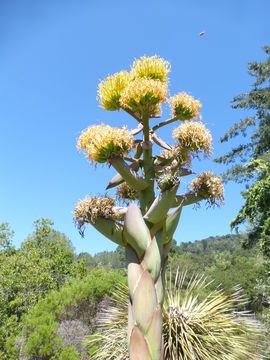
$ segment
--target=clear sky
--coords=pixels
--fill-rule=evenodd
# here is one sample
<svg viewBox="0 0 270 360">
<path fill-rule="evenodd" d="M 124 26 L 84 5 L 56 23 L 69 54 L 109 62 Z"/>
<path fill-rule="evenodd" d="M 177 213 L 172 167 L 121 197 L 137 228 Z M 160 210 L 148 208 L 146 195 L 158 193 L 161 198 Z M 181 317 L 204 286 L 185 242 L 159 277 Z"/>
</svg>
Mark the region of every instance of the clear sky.
<svg viewBox="0 0 270 360">
<path fill-rule="evenodd" d="M 99 1 L 93 0 L 0 0 L 0 222 L 8 221 L 15 232 L 16 247 L 33 231 L 32 224 L 35 219 L 46 216 L 55 222 L 55 228 L 65 233 L 72 240 L 77 252 L 86 251 L 93 253 L 116 248 L 111 242 L 89 227 L 85 239 L 81 239 L 72 221 L 72 210 L 78 199 L 86 195 L 103 194 L 107 183 L 114 174 L 114 170 L 99 166 L 97 170 L 90 166 L 84 156 L 76 151 L 76 141 L 82 129 L 102 122 L 116 126 L 127 125 L 130 129 L 136 125 L 133 119 L 121 112 L 106 112 L 100 108 L 96 100 L 96 92 L 99 80 L 122 69 L 128 69 L 135 57 L 158 54 L 171 62 L 170 89 L 171 94 L 185 90 L 201 100 L 203 120 L 211 131 L 214 138 L 214 156 L 221 155 L 240 140 L 222 146 L 218 140 L 233 123 L 247 114 L 230 108 L 230 102 L 233 96 L 250 89 L 252 80 L 247 73 L 247 62 L 255 60 L 264 60 L 262 45 L 269 45 L 270 31 L 269 23 L 270 1 L 256 0 L 190 1 L 176 0 Z M 240 185 L 230 184 L 225 187 L 226 206 L 207 210 L 203 203 L 199 210 L 185 207 L 175 238 L 178 243 L 229 233 L 229 224 L 241 206 Z M 222 172 L 222 166 L 204 160 L 194 164 L 196 172 L 212 169 L 218 174 Z M 169 142 L 172 126 L 158 132 Z M 205 31 L 205 36 L 199 37 L 200 31 Z M 165 108 L 164 117 L 169 112 Z M 188 178 L 183 183 L 184 190 Z"/>
</svg>

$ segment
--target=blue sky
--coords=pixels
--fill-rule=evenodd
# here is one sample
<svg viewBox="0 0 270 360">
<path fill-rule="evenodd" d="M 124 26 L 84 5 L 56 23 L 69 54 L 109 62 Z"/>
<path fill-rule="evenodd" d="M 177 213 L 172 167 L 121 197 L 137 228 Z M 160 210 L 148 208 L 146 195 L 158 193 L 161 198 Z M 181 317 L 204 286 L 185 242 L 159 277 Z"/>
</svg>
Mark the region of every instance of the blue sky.
<svg viewBox="0 0 270 360">
<path fill-rule="evenodd" d="M 65 233 L 72 240 L 77 252 L 87 251 L 92 254 L 105 250 L 113 250 L 115 246 L 89 226 L 85 238 L 81 239 L 72 221 L 72 210 L 78 199 L 86 195 L 103 194 L 107 183 L 114 174 L 114 170 L 99 166 L 97 170 L 89 166 L 85 158 L 76 151 L 76 141 L 81 131 L 90 125 L 103 122 L 115 126 L 127 125 L 130 129 L 137 124 L 123 112 L 106 112 L 97 105 L 96 92 L 99 80 L 122 69 L 128 69 L 134 58 L 144 55 L 158 54 L 171 62 L 170 89 L 171 94 L 185 90 L 201 100 L 203 120 L 211 131 L 214 139 L 214 156 L 221 155 L 240 140 L 221 145 L 218 140 L 233 123 L 247 114 L 230 108 L 230 102 L 233 96 L 250 89 L 252 80 L 247 73 L 247 62 L 255 60 L 264 60 L 262 46 L 269 43 L 269 20 L 270 4 L 268 0 L 223 1 L 139 0 L 135 1 L 55 0 L 0 0 L 0 163 L 1 167 L 0 188 L 0 222 L 8 221 L 15 232 L 14 241 L 17 247 L 33 230 L 32 224 L 35 219 L 46 216 L 55 222 L 55 228 Z M 200 209 L 185 208 L 175 238 L 177 242 L 194 240 L 229 232 L 229 224 L 241 206 L 240 185 L 230 184 L 225 187 L 226 206 L 213 210 L 202 205 Z M 198 172 L 211 169 L 218 173 L 222 172 L 222 166 L 204 160 L 194 164 L 194 170 Z M 169 142 L 172 126 L 158 132 Z M 199 37 L 200 31 L 205 31 L 205 36 Z M 169 113 L 165 107 L 164 118 Z"/>
</svg>

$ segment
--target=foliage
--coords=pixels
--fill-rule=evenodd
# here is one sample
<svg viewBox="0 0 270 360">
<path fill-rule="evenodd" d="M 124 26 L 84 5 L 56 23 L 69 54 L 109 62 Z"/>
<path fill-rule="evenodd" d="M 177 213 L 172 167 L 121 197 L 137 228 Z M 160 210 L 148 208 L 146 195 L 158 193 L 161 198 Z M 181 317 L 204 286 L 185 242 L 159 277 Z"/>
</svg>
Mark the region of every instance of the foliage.
<svg viewBox="0 0 270 360">
<path fill-rule="evenodd" d="M 41 298 L 49 292 L 58 289 L 71 277 L 75 277 L 85 275 L 86 269 L 82 261 L 77 261 L 72 245 L 65 235 L 55 231 L 52 227 L 52 222 L 46 219 L 41 219 L 34 223 L 35 228 L 33 234 L 26 239 L 22 244 L 20 249 L 16 250 L 7 242 L 9 251 L 5 250 L 1 251 L 0 256 L 0 332 L 1 336 L 0 345 L 0 358 L 9 360 L 16 359 L 16 353 L 15 338 L 20 326 L 21 317 L 25 313 Z M 5 230 L 5 234 L 11 233 L 7 225 L 4 225 Z"/>
<path fill-rule="evenodd" d="M 263 254 L 270 259 L 270 206 L 269 208 L 270 200 L 270 150 L 268 153 L 259 159 L 251 161 L 247 166 L 254 168 L 258 175 L 257 181 L 246 191 L 242 194 L 245 200 L 245 203 L 231 225 L 236 229 L 241 223 L 247 222 L 252 225 L 252 229 L 249 232 L 248 244 L 253 244 L 258 238 L 260 241 L 261 249 Z"/>
<path fill-rule="evenodd" d="M 264 50 L 267 58 L 263 63 L 253 62 L 249 64 L 248 69 L 249 74 L 255 78 L 252 90 L 237 96 L 232 101 L 234 109 L 240 109 L 247 110 L 253 114 L 238 122 L 221 138 L 221 142 L 227 141 L 242 134 L 245 138 L 249 133 L 249 141 L 241 144 L 222 157 L 216 159 L 217 162 L 225 164 L 234 164 L 223 176 L 228 180 L 233 180 L 239 182 L 252 182 L 252 186 L 242 194 L 245 200 L 243 207 L 231 224 L 233 228 L 237 228 L 241 224 L 250 224 L 251 228 L 248 238 L 246 242 L 246 246 L 250 246 L 259 241 L 264 255 L 270 257 L 270 214 L 269 210 L 270 178 L 269 174 L 270 162 L 270 99 L 270 47 L 265 45 Z"/>
<path fill-rule="evenodd" d="M 257 343 L 261 337 L 261 327 L 254 321 L 249 313 L 238 311 L 245 301 L 239 288 L 235 288 L 229 293 L 216 289 L 209 293 L 204 292 L 209 285 L 205 277 L 192 275 L 191 279 L 187 282 L 186 273 L 177 272 L 174 283 L 171 279 L 167 285 L 167 296 L 164 303 L 163 320 L 163 330 L 165 354 L 163 359 L 212 359 L 236 359 L 259 358 L 262 351 Z M 126 341 L 126 333 L 128 294 L 128 288 L 122 285 L 115 290 L 112 303 L 108 306 L 101 308 L 98 317 L 98 323 L 97 332 L 91 336 L 87 342 L 89 349 L 90 359 L 116 359 L 121 360 L 128 359 L 128 351 Z"/>
<path fill-rule="evenodd" d="M 61 336 L 56 333 L 62 320 L 78 319 L 86 323 L 91 331 L 95 326 L 95 314 L 97 310 L 98 303 L 106 296 L 110 296 L 115 283 L 121 283 L 125 280 L 119 272 L 107 272 L 106 270 L 98 269 L 91 271 L 91 273 L 81 280 L 74 280 L 60 289 L 60 291 L 53 291 L 45 298 L 39 301 L 36 306 L 32 307 L 26 316 L 24 316 L 22 324 L 23 329 L 22 346 L 22 353 L 26 354 L 32 359 L 45 360 L 50 359 L 75 360 L 79 359 L 78 351 L 74 347 L 71 351 L 70 345 L 64 345 Z M 73 358 L 71 354 L 75 354 Z"/>
<path fill-rule="evenodd" d="M 73 346 L 65 346 L 61 352 L 59 359 L 60 360 L 80 360 L 80 355 L 76 348 Z"/>
<path fill-rule="evenodd" d="M 14 250 L 13 246 L 12 245 L 12 239 L 14 235 L 14 234 L 13 230 L 11 230 L 8 223 L 3 223 L 1 224 L 0 225 L 0 253 L 9 252 Z"/>
</svg>

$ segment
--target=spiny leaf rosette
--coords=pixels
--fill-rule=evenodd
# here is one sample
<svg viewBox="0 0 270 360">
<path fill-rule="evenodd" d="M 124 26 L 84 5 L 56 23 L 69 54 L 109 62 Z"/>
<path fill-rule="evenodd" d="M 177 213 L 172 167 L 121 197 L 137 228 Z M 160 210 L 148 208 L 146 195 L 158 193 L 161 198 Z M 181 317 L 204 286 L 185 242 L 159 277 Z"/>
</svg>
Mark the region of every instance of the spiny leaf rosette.
<svg viewBox="0 0 270 360">
<path fill-rule="evenodd" d="M 246 303 L 246 299 L 241 290 L 238 286 L 226 292 L 221 289 L 205 292 L 211 282 L 205 276 L 196 274 L 189 274 L 177 270 L 176 275 L 169 274 L 169 280 L 166 285 L 166 292 L 163 313 L 164 360 L 217 360 L 264 359 L 263 327 L 255 320 L 253 314 L 241 309 Z M 86 343 L 90 353 L 90 359 L 101 360 L 105 359 L 110 360 L 116 359 L 121 360 L 127 360 L 129 356 L 126 341 L 126 328 L 128 316 L 127 305 L 129 301 L 129 290 L 125 284 L 120 283 L 114 292 L 109 307 L 107 302 L 100 310 L 97 316 L 97 331 L 89 337 Z"/>
<path fill-rule="evenodd" d="M 131 115 L 139 125 L 131 131 L 126 128 L 114 128 L 104 124 L 91 126 L 81 134 L 78 140 L 78 149 L 83 151 L 91 164 L 106 163 L 117 171 L 107 186 L 107 190 L 119 187 L 115 197 L 129 203 L 128 207 L 116 206 L 114 199 L 108 196 L 102 197 L 88 197 L 77 204 L 74 211 L 74 219 L 82 233 L 86 223 L 91 224 L 104 235 L 117 244 L 125 247 L 128 272 L 129 297 L 128 344 L 130 360 L 157 360 L 163 358 L 162 320 L 162 311 L 164 296 L 164 278 L 168 253 L 173 235 L 177 227 L 183 206 L 197 203 L 202 200 L 207 200 L 211 206 L 223 202 L 223 187 L 220 179 L 211 173 L 202 174 L 191 183 L 190 189 L 187 193 L 177 194 L 181 178 L 192 174 L 191 167 L 192 158 L 202 152 L 206 158 L 210 155 L 212 136 L 201 120 L 200 112 L 201 104 L 191 96 L 182 92 L 168 99 L 168 75 L 170 71 L 170 63 L 157 56 L 147 57 L 145 56 L 133 62 L 130 72 L 123 71 L 108 77 L 100 83 L 98 90 L 98 100 L 102 108 L 109 111 L 122 110 Z M 157 130 L 171 123 L 184 121 L 172 133 L 176 143 L 171 146 L 156 134 Z M 161 104 L 169 102 L 172 114 L 170 119 L 154 124 L 154 119 L 161 116 Z M 164 150 L 157 155 L 153 153 L 153 143 Z M 160 190 L 160 194 L 155 194 L 156 187 Z"/>
</svg>

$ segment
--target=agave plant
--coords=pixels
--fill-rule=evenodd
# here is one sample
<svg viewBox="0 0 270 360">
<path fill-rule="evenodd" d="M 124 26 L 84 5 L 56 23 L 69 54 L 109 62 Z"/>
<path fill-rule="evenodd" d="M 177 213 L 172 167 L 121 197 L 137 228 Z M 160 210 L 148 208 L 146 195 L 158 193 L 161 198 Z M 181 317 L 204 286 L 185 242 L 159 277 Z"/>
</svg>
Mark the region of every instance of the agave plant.
<svg viewBox="0 0 270 360">
<path fill-rule="evenodd" d="M 260 346 L 262 339 L 262 328 L 254 319 L 251 313 L 239 310 L 247 303 L 241 289 L 237 286 L 228 292 L 218 289 L 211 292 L 207 289 L 210 283 L 205 276 L 192 275 L 188 280 L 186 272 L 177 272 L 173 282 L 171 274 L 167 286 L 163 310 L 164 359 L 183 360 L 230 360 L 263 359 L 263 350 Z M 127 286 L 120 284 L 115 291 L 110 305 L 102 308 L 97 317 L 97 332 L 87 340 L 86 345 L 89 349 L 90 359 L 100 360 L 104 359 L 111 360 L 125 360 L 129 358 L 128 348 L 126 340 L 127 334 L 126 330 L 128 318 L 127 305 L 129 301 L 129 291 Z"/>
<path fill-rule="evenodd" d="M 145 56 L 133 62 L 130 72 L 123 71 L 108 77 L 99 84 L 98 99 L 101 106 L 107 111 L 123 110 L 132 116 L 139 126 L 130 131 L 126 128 L 113 128 L 104 124 L 91 126 L 83 132 L 78 140 L 78 149 L 83 151 L 91 164 L 106 163 L 118 172 L 107 185 L 107 190 L 119 186 L 116 197 L 132 201 L 128 207 L 118 207 L 114 197 L 87 197 L 78 203 L 74 211 L 75 221 L 82 233 L 85 224 L 89 223 L 109 239 L 119 245 L 125 247 L 128 271 L 129 299 L 128 343 L 130 359 L 155 360 L 163 358 L 162 322 L 163 290 L 167 256 L 174 232 L 178 224 L 181 212 L 184 206 L 207 200 L 212 205 L 223 203 L 223 186 L 220 178 L 209 172 L 200 175 L 190 183 L 190 189 L 185 193 L 177 194 L 181 178 L 191 174 L 191 159 L 202 151 L 205 157 L 210 156 L 212 136 L 201 121 L 200 110 L 202 104 L 191 96 L 182 92 L 168 99 L 168 75 L 170 71 L 170 63 L 157 56 L 147 57 Z M 173 130 L 174 145 L 169 145 L 157 135 L 157 131 L 167 125 L 179 121 L 183 123 Z M 154 124 L 154 119 L 161 117 L 161 105 L 167 101 L 170 103 L 172 118 Z M 154 143 L 163 150 L 154 156 L 153 149 Z M 159 189 L 159 193 L 155 194 L 155 189 Z M 142 138 L 138 137 L 142 133 Z"/>
</svg>

